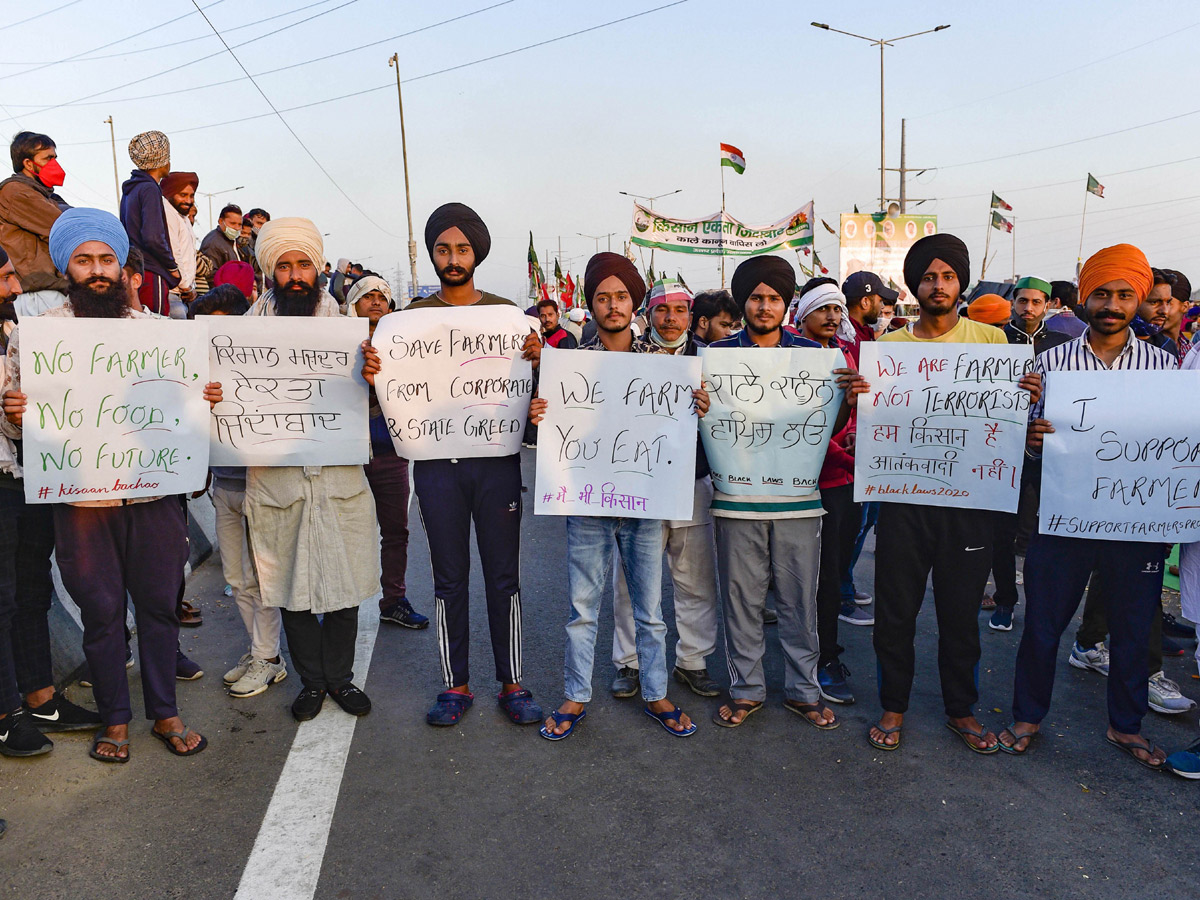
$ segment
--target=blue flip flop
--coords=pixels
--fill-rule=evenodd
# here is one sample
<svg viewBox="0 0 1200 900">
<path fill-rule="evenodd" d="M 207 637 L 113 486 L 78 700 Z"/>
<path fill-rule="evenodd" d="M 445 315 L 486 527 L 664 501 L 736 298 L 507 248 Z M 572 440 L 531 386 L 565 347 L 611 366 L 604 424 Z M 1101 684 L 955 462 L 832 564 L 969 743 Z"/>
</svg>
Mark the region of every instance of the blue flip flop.
<svg viewBox="0 0 1200 900">
<path fill-rule="evenodd" d="M 683 712 L 677 705 L 671 710 L 660 713 L 655 713 L 647 705 L 644 709 L 645 714 L 657 720 L 667 732 L 676 737 L 686 737 L 695 733 L 697 729 L 695 722 L 683 731 L 677 731 L 673 729 L 667 724 L 667 720 L 674 720 L 681 723 L 681 717 Z"/>
<path fill-rule="evenodd" d="M 570 724 L 566 732 L 558 733 L 548 731 L 544 723 L 538 733 L 547 740 L 557 741 L 569 737 L 578 723 L 586 716 L 586 709 L 577 714 L 562 713 L 556 710 L 550 714 L 555 723 L 555 727 L 565 722 Z"/>
</svg>

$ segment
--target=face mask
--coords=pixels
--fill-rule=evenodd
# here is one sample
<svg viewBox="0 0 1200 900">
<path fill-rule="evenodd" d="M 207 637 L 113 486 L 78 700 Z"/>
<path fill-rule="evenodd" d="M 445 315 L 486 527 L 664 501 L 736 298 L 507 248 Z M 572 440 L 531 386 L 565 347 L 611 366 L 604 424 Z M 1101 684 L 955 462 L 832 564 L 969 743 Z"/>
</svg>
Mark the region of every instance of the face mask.
<svg viewBox="0 0 1200 900">
<path fill-rule="evenodd" d="M 233 241 L 237 240 L 240 236 L 240 228 L 224 227 L 222 230 L 224 235 L 230 240 Z"/>
<path fill-rule="evenodd" d="M 49 188 L 52 188 L 63 185 L 65 181 L 65 173 L 61 166 L 56 159 L 52 159 L 40 169 L 37 176 L 39 181 Z"/>
<path fill-rule="evenodd" d="M 688 335 L 688 331 L 684 330 L 674 341 L 667 341 L 651 323 L 651 338 L 654 343 L 666 349 L 677 349 L 683 346 L 687 341 Z"/>
<path fill-rule="evenodd" d="M 887 316 L 881 315 L 877 321 L 876 326 L 876 330 L 882 332 L 886 331 L 892 319 L 892 316 Z"/>
</svg>

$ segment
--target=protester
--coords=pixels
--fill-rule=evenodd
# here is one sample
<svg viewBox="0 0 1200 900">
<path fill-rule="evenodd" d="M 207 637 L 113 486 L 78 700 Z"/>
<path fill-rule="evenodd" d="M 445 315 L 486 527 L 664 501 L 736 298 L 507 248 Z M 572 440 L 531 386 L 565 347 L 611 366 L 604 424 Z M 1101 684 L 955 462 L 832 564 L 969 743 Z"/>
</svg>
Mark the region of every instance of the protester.
<svg viewBox="0 0 1200 900">
<path fill-rule="evenodd" d="M 179 268 L 180 281 L 170 292 L 170 317 L 176 319 L 188 319 L 188 306 L 197 296 L 195 289 L 197 252 L 195 235 L 188 217 L 195 204 L 195 193 L 198 188 L 198 176 L 191 172 L 170 172 L 161 179 L 159 186 L 163 196 L 164 210 L 172 255 Z"/>
<path fill-rule="evenodd" d="M 256 248 L 257 237 L 263 225 L 270 221 L 270 214 L 265 210 L 257 207 L 250 210 L 245 214 L 243 222 L 243 230 L 249 222 L 249 233 L 247 237 L 246 251 L 253 269 L 256 289 L 260 294 L 266 285 L 263 274 L 257 261 Z M 321 288 L 325 290 L 325 284 L 321 283 Z"/>
<path fill-rule="evenodd" d="M 18 316 L 31 317 L 62 305 L 66 300 L 67 277 L 55 269 L 48 248 L 48 236 L 53 223 L 68 206 L 53 190 L 65 182 L 65 173 L 58 162 L 55 142 L 45 134 L 23 131 L 15 135 L 9 148 L 14 174 L 0 183 L 0 247 L 4 248 L 11 261 L 23 291 L 14 301 Z"/>
<path fill-rule="evenodd" d="M 175 755 L 188 756 L 201 752 L 207 744 L 205 737 L 185 727 L 177 712 L 175 690 L 179 621 L 176 606 L 181 574 L 188 555 L 186 515 L 177 497 L 149 497 L 126 500 L 103 500 L 53 505 L 56 557 L 65 588 L 80 609 L 84 630 L 84 649 L 94 684 L 93 691 L 104 727 L 94 738 L 89 754 L 102 762 L 124 763 L 129 760 L 128 724 L 132 716 L 125 667 L 127 652 L 123 628 L 127 593 L 134 601 L 146 717 L 155 720 L 152 732 Z M 57 219 L 50 232 L 49 247 L 54 266 L 68 277 L 68 303 L 43 315 L 50 317 L 147 318 L 129 307 L 122 269 L 129 249 L 129 237 L 121 222 L 109 213 L 93 209 L 70 209 Z M 20 427 L 28 400 L 21 390 L 20 327 L 11 336 L 7 359 L 8 388 L 4 394 L 4 414 L 11 425 Z M 211 402 L 219 398 L 219 385 L 207 385 L 204 397 Z"/>
<path fill-rule="evenodd" d="M 1167 322 L 1170 309 L 1175 302 L 1172 292 L 1175 279 L 1173 271 L 1154 268 L 1153 273 L 1154 284 L 1150 292 L 1139 307 L 1138 312 L 1131 323 L 1130 327 L 1135 336 L 1171 353 L 1178 361 L 1179 353 L 1177 345 L 1162 329 Z"/>
<path fill-rule="evenodd" d="M 693 302 L 692 329 L 696 338 L 706 344 L 728 337 L 741 326 L 741 312 L 730 293 L 724 290 L 711 290 L 697 293 Z"/>
<path fill-rule="evenodd" d="M 1026 561 L 1026 618 L 1016 661 L 1012 724 L 1001 733 L 1000 744 L 1007 753 L 1024 754 L 1049 710 L 1059 641 L 1075 610 L 1090 573 L 1097 568 L 1112 590 L 1107 596 L 1109 619 L 1113 626 L 1107 689 L 1109 724 L 1105 739 L 1147 768 L 1163 769 L 1165 754 L 1140 735 L 1142 721 L 1148 709 L 1148 674 L 1144 649 L 1149 638 L 1152 620 L 1159 613 L 1165 555 L 1162 543 L 1080 538 L 1037 533 L 1032 539 Z M 1053 389 L 1054 372 L 1073 370 L 1169 370 L 1178 367 L 1173 354 L 1135 338 L 1130 325 L 1154 285 L 1154 275 L 1141 250 L 1126 243 L 1103 249 L 1088 259 L 1080 271 L 1079 295 L 1084 298 L 1089 327 L 1081 337 L 1042 353 L 1035 361 L 1035 370 L 1044 376 L 1047 391 Z M 1054 432 L 1054 425 L 1043 418 L 1040 399 L 1030 411 L 1029 453 L 1040 456 L 1044 434 Z"/>
<path fill-rule="evenodd" d="M 212 279 L 214 287 L 228 284 L 235 288 L 250 302 L 256 301 L 258 294 L 255 278 L 255 272 L 248 262 L 234 261 L 226 263 L 216 270 Z"/>
<path fill-rule="evenodd" d="M 549 299 L 539 301 L 536 307 L 537 314 L 542 324 L 542 335 L 544 343 L 548 346 L 558 349 L 574 349 L 578 347 L 578 342 L 573 335 L 560 325 L 560 315 L 557 301 Z"/>
<path fill-rule="evenodd" d="M 973 321 L 995 326 L 1002 328 L 1008 324 L 1011 317 L 1012 307 L 1010 302 L 999 295 L 991 293 L 978 296 L 967 305 L 966 315 Z"/>
<path fill-rule="evenodd" d="M 1189 279 L 1179 270 L 1165 270 L 1171 277 L 1171 300 L 1167 305 L 1167 313 L 1162 328 L 1162 333 L 1175 342 L 1178 350 L 1178 358 L 1181 366 L 1192 346 L 1192 342 L 1182 328 L 1184 317 L 1191 300 L 1192 287 Z"/>
<path fill-rule="evenodd" d="M 582 339 L 583 326 L 587 317 L 585 312 L 582 308 L 576 307 L 569 311 L 563 326 L 572 336 L 575 340 L 577 345 Z"/>
<path fill-rule="evenodd" d="M 475 701 L 469 686 L 469 621 L 470 525 L 473 520 L 483 573 L 496 678 L 501 684 L 497 702 L 514 724 L 531 724 L 542 720 L 542 711 L 520 682 L 522 662 L 520 571 L 521 474 L 519 453 L 508 456 L 414 461 L 413 478 L 433 568 L 439 656 L 446 690 L 439 693 L 425 720 L 431 725 L 452 727 Z M 437 294 L 412 302 L 406 310 L 460 308 L 474 306 L 517 306 L 511 301 L 475 288 L 474 271 L 486 258 L 491 247 L 491 233 L 475 211 L 461 203 L 447 203 L 434 211 L 425 225 L 425 244 L 441 284 Z M 379 368 L 378 353 L 366 343 L 364 376 L 371 385 Z M 536 333 L 528 334 L 522 354 L 536 367 L 541 348 Z"/>
<path fill-rule="evenodd" d="M 590 702 L 599 608 L 616 555 L 624 573 L 636 631 L 636 649 L 645 714 L 657 720 L 672 736 L 685 737 L 695 734 L 696 724 L 667 697 L 666 630 L 661 611 L 662 556 L 664 548 L 664 521 L 649 519 L 571 515 L 566 520 L 566 549 L 568 590 L 571 602 L 564 666 L 564 703 L 545 720 L 539 734 L 552 741 L 567 738 L 586 714 L 585 705 Z M 602 352 L 659 353 L 665 349 L 656 342 L 638 340 L 631 328 L 633 315 L 646 295 L 645 284 L 633 263 L 619 254 L 604 252 L 592 256 L 585 271 L 584 288 L 586 302 L 598 325 L 597 338 L 582 345 L 580 350 Z M 708 394 L 700 387 L 693 391 L 694 407 L 700 417 L 708 410 Z M 538 423 L 547 407 L 547 400 L 536 400 L 530 415 Z M 686 339 L 686 319 L 681 319 L 677 338 Z"/>
<path fill-rule="evenodd" d="M 159 183 L 168 174 L 170 167 L 170 145 L 166 135 L 157 130 L 137 134 L 129 143 L 129 155 L 136 168 L 122 187 L 120 217 L 130 238 L 130 244 L 142 253 L 144 270 L 143 283 L 138 295 L 144 309 L 165 317 L 170 314 L 169 292 L 181 283 L 181 271 L 173 255 L 163 195 Z"/>
<path fill-rule="evenodd" d="M 1046 326 L 1050 331 L 1065 333 L 1072 338 L 1079 337 L 1086 328 L 1086 324 L 1081 318 L 1083 311 L 1079 304 L 1078 290 L 1072 282 L 1059 280 L 1051 282 L 1051 292 L 1050 307 L 1059 309 L 1058 313 L 1047 317 Z"/>
<path fill-rule="evenodd" d="M 339 258 L 335 270 L 330 279 L 328 291 L 343 308 L 346 302 L 346 291 L 350 285 L 347 281 L 351 266 L 350 261 L 345 258 Z"/>
<path fill-rule="evenodd" d="M 237 241 L 241 230 L 242 215 L 240 207 L 234 204 L 227 204 L 220 212 L 217 224 L 201 241 L 200 252 L 210 260 L 214 272 L 227 263 L 233 261 L 248 261 L 244 252 L 238 248 Z"/>
</svg>

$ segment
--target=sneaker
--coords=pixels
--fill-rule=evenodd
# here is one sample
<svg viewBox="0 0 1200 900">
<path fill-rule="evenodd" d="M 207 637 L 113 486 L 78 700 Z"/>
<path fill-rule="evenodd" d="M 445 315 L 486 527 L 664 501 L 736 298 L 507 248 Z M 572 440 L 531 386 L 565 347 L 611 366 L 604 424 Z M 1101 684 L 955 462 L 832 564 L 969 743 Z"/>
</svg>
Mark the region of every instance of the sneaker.
<svg viewBox="0 0 1200 900">
<path fill-rule="evenodd" d="M 344 712 L 354 716 L 365 716 L 371 711 L 372 705 L 367 695 L 360 689 L 350 682 L 336 688 L 330 688 L 328 693 Z"/>
<path fill-rule="evenodd" d="M 997 631 L 1008 632 L 1012 630 L 1013 614 L 1013 608 L 997 605 L 988 622 L 989 628 Z"/>
<path fill-rule="evenodd" d="M 1069 665 L 1081 669 L 1094 671 L 1107 677 L 1109 673 L 1109 651 L 1103 642 L 1097 644 L 1092 648 L 1083 648 L 1078 642 L 1074 642 L 1069 659 Z"/>
<path fill-rule="evenodd" d="M 1164 636 L 1193 643 L 1197 642 L 1197 632 L 1195 627 L 1182 623 L 1169 613 L 1164 613 L 1163 618 L 1162 632 Z"/>
<path fill-rule="evenodd" d="M 196 663 L 184 655 L 181 649 L 177 649 L 176 674 L 176 679 L 182 681 L 192 681 L 197 680 L 202 677 L 204 673 L 201 667 Z"/>
<path fill-rule="evenodd" d="M 303 722 L 315 718 L 321 710 L 326 694 L 326 690 L 304 687 L 291 706 L 291 712 L 296 721 Z"/>
<path fill-rule="evenodd" d="M 279 662 L 272 662 L 268 660 L 254 659 L 240 678 L 228 688 L 230 696 L 238 698 L 246 698 L 256 696 L 266 691 L 269 686 L 279 682 L 287 677 L 287 669 L 280 656 Z"/>
<path fill-rule="evenodd" d="M 406 598 L 401 598 L 397 602 L 380 612 L 380 622 L 387 622 L 411 629 L 417 630 L 427 628 L 430 620 L 425 616 L 416 612 Z"/>
<path fill-rule="evenodd" d="M 53 743 L 40 732 L 37 727 L 30 719 L 27 710 L 20 708 L 0 719 L 0 754 L 15 757 L 25 757 L 49 753 L 53 748 Z"/>
<path fill-rule="evenodd" d="M 840 660 L 833 660 L 818 668 L 818 678 L 821 697 L 829 702 L 848 705 L 855 703 L 855 697 L 849 688 L 846 680 L 850 673 Z"/>
<path fill-rule="evenodd" d="M 241 679 L 246 673 L 253 659 L 252 653 L 248 652 L 242 655 L 235 666 L 225 673 L 223 680 L 226 685 L 232 685 Z"/>
<path fill-rule="evenodd" d="M 866 609 L 858 606 L 851 602 L 843 602 L 841 608 L 838 620 L 851 625 L 862 626 L 871 626 L 875 624 L 875 618 L 873 614 Z"/>
<path fill-rule="evenodd" d="M 863 606 L 871 604 L 873 600 L 872 595 L 856 590 L 855 591 L 852 600 L 856 605 Z"/>
<path fill-rule="evenodd" d="M 764 624 L 769 625 L 778 624 L 778 614 L 776 609 L 772 608 L 764 608 L 763 619 Z"/>
<path fill-rule="evenodd" d="M 638 669 L 630 667 L 620 667 L 617 672 L 611 685 L 611 692 L 613 697 L 623 699 L 634 697 L 640 690 L 640 675 Z"/>
<path fill-rule="evenodd" d="M 24 706 L 31 722 L 43 732 L 61 732 L 81 730 L 93 730 L 104 724 L 98 713 L 75 704 L 56 692 L 52 698 L 39 706 L 35 707 Z"/>
<path fill-rule="evenodd" d="M 1189 712 L 1196 707 L 1196 703 L 1189 698 L 1183 696 L 1178 685 L 1166 677 L 1162 670 L 1149 677 L 1148 685 L 1149 705 L 1152 710 L 1161 714 L 1171 715 Z"/>
<path fill-rule="evenodd" d="M 1187 651 L 1182 643 L 1168 636 L 1164 633 L 1161 639 L 1161 651 L 1164 657 L 1181 657 L 1187 655 Z"/>
<path fill-rule="evenodd" d="M 1165 767 L 1178 776 L 1191 780 L 1200 779 L 1200 741 L 1197 741 L 1184 750 L 1174 753 L 1167 757 Z"/>
</svg>

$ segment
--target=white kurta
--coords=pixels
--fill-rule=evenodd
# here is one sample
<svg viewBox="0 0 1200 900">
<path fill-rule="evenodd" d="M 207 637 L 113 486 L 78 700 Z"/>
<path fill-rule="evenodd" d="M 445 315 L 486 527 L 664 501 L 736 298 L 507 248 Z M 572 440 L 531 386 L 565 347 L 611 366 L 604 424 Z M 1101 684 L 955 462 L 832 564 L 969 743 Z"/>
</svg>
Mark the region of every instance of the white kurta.
<svg viewBox="0 0 1200 900">
<path fill-rule="evenodd" d="M 165 197 L 164 199 L 165 215 L 171 251 L 179 270 L 181 278 L 176 291 L 194 289 L 196 273 L 196 253 L 195 236 L 191 225 L 188 220 L 177 211 Z"/>
</svg>

